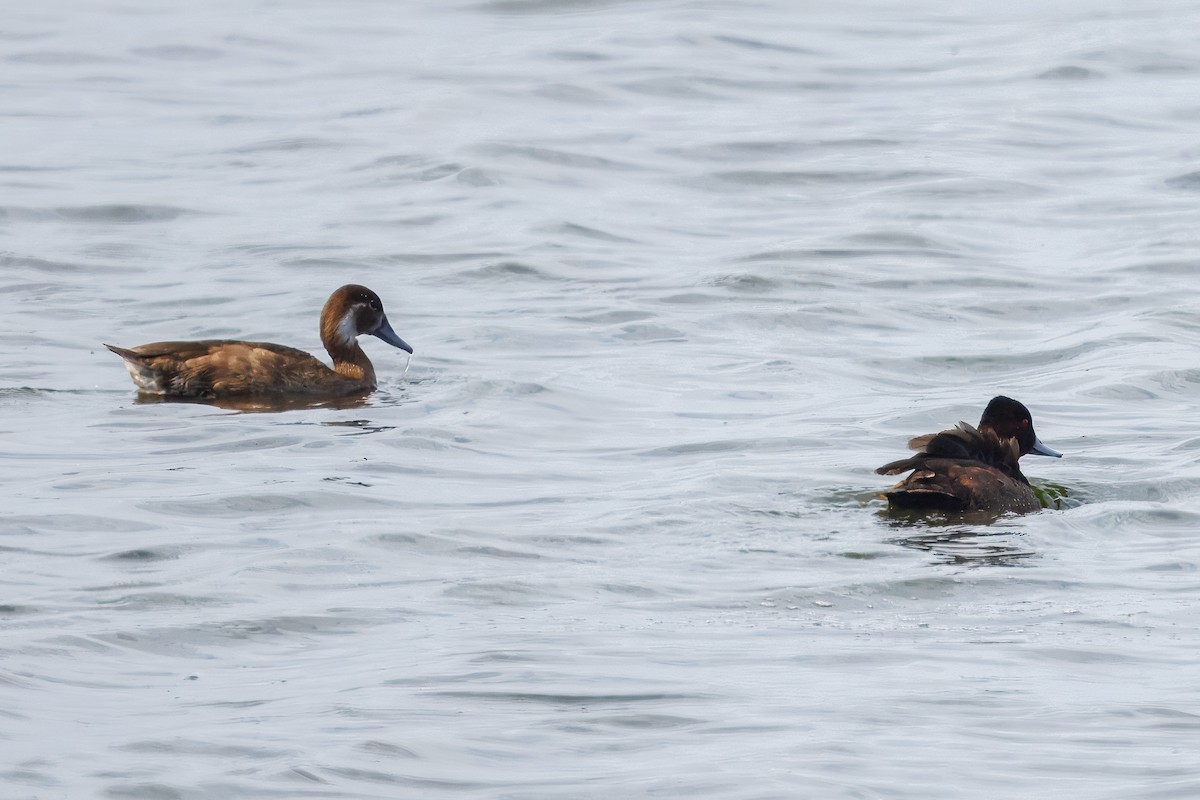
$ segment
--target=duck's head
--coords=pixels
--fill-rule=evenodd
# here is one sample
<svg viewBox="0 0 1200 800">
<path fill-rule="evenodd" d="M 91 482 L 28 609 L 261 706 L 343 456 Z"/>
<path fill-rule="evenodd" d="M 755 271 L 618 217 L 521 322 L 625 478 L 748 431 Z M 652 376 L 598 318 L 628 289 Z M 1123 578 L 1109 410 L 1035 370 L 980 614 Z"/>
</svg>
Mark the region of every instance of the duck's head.
<svg viewBox="0 0 1200 800">
<path fill-rule="evenodd" d="M 1021 455 L 1034 454 L 1052 457 L 1062 457 L 1062 454 L 1049 448 L 1038 439 L 1035 433 L 1030 412 L 1022 403 L 1004 396 L 997 396 L 991 400 L 982 415 L 979 426 L 980 431 L 991 430 L 1002 439 L 1007 438 L 1015 439 L 1019 446 Z"/>
<path fill-rule="evenodd" d="M 328 350 L 332 344 L 339 349 L 352 347 L 358 335 L 369 334 L 411 354 L 414 350 L 394 332 L 386 316 L 380 299 L 376 293 L 364 286 L 351 284 L 337 289 L 329 298 L 323 308 L 321 316 L 321 333 Z"/>
</svg>

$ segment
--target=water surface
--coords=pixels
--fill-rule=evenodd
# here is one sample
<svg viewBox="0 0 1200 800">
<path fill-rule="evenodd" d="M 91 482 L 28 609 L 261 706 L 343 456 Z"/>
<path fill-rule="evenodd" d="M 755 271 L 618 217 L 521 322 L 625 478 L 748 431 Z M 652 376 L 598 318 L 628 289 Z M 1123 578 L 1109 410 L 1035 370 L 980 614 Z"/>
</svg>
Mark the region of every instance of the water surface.
<svg viewBox="0 0 1200 800">
<path fill-rule="evenodd" d="M 936 4 L 506 0 L 431 4 L 211 3 L 188 8 L 136 1 L 15 9 L 0 37 L 0 295 L 1 549 L 0 784 L 5 798 L 961 798 L 966 797 L 1193 798 L 1200 792 L 1200 695 L 1195 687 L 1200 551 L 1200 360 L 1196 8 L 1176 2 L 990 8 Z M 120 362 L 100 344 L 233 336 L 320 350 L 315 319 L 330 291 L 351 281 L 377 290 L 415 358 L 366 339 L 382 385 L 364 405 L 264 413 L 138 400 Z M 914 521 L 886 516 L 874 467 L 901 456 L 907 438 L 977 416 L 998 392 L 1024 400 L 1060 460 L 1026 459 L 1033 479 L 1069 489 L 1064 508 L 1015 519 Z"/>
</svg>

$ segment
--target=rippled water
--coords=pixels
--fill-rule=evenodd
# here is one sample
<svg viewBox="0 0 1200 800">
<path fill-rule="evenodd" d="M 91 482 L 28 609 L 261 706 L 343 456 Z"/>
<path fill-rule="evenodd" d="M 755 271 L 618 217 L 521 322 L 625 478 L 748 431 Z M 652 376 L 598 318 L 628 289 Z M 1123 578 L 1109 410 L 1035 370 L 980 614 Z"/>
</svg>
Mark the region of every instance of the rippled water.
<svg viewBox="0 0 1200 800">
<path fill-rule="evenodd" d="M 3 798 L 949 798 L 980 797 L 1193 798 L 1200 793 L 1200 692 L 1195 685 L 1200 595 L 1200 225 L 1200 59 L 1194 44 L 1200 9 L 1181 2 L 975 8 L 947 4 L 531 1 L 160 4 L 134 0 L 11 9 L 0 37 L 0 290 L 8 305 L 0 324 L 0 549 L 0 782 Z M 367 340 L 382 386 L 363 406 L 248 414 L 196 404 L 140 403 L 119 361 L 100 345 L 205 337 L 264 339 L 320 351 L 315 319 L 329 291 L 351 280 L 375 288 L 416 357 Z M 976 417 L 997 392 L 1022 399 L 1063 461 L 1028 458 L 1027 474 L 1070 493 L 1062 509 L 996 521 L 895 519 L 884 514 L 875 467 L 902 454 L 907 437 Z"/>
</svg>

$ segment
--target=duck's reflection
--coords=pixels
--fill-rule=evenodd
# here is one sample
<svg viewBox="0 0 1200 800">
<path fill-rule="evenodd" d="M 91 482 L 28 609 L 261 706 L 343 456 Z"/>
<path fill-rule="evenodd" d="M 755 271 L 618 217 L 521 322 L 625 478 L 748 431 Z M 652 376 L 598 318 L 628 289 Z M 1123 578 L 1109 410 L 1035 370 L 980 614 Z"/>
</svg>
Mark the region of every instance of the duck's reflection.
<svg viewBox="0 0 1200 800">
<path fill-rule="evenodd" d="M 206 405 L 224 409 L 250 413 L 269 413 L 322 408 L 339 410 L 362 407 L 368 405 L 368 397 L 364 395 L 319 398 L 308 395 L 246 395 L 212 398 L 194 398 L 172 397 L 153 394 L 139 393 L 134 402 L 141 404 L 180 403 Z"/>
<path fill-rule="evenodd" d="M 994 530 L 987 528 L 1004 515 L 992 512 L 936 513 L 898 513 L 894 510 L 881 512 L 879 516 L 898 534 L 885 540 L 890 544 L 931 553 L 939 564 L 1020 566 L 1039 555 L 1026 545 L 1019 532 Z"/>
</svg>

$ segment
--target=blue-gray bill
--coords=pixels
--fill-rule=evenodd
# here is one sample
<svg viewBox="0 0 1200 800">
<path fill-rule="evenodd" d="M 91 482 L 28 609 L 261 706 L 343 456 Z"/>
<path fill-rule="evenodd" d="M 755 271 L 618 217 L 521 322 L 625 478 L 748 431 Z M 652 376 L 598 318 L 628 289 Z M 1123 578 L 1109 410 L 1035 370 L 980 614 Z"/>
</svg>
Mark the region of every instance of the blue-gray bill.
<svg viewBox="0 0 1200 800">
<path fill-rule="evenodd" d="M 385 316 L 381 321 L 379 325 L 371 334 L 386 342 L 411 354 L 414 352 L 412 347 L 408 344 L 396 334 Z"/>
<path fill-rule="evenodd" d="M 1050 448 L 1043 444 L 1040 440 L 1035 438 L 1035 439 L 1031 453 L 1051 457 L 1061 458 L 1063 454 Z"/>
</svg>

